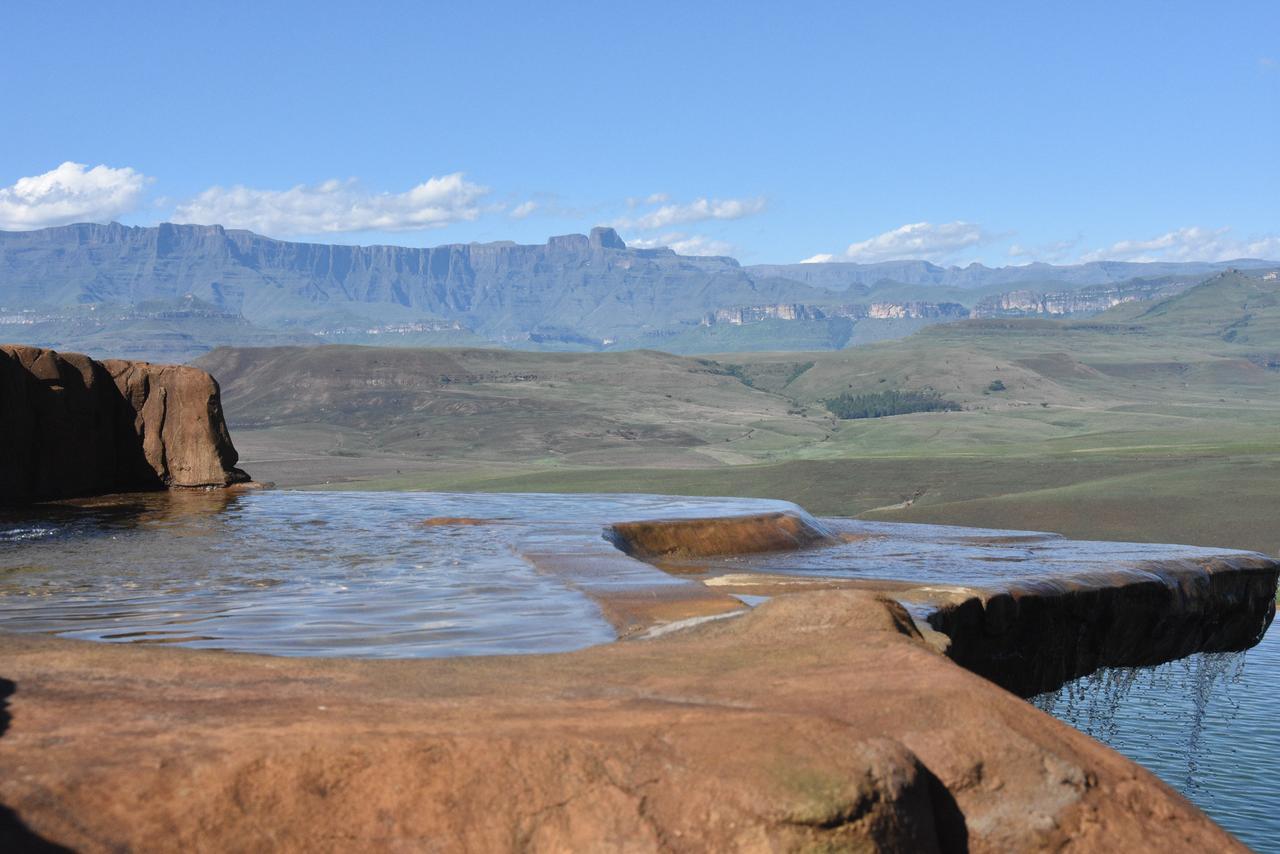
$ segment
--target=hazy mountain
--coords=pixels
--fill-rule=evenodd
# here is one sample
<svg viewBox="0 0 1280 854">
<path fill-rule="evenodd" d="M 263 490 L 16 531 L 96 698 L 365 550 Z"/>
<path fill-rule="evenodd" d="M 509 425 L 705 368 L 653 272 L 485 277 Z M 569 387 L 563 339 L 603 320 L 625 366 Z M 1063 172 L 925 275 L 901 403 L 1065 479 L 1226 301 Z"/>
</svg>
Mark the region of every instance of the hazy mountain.
<svg viewBox="0 0 1280 854">
<path fill-rule="evenodd" d="M 598 228 L 589 235 L 555 236 L 542 246 L 502 243 L 450 245 L 422 249 L 387 246 L 344 246 L 285 242 L 220 227 L 165 224 L 152 228 L 84 224 L 29 232 L 0 233 L 0 304 L 8 309 L 63 307 L 90 304 L 136 305 L 142 301 L 174 299 L 189 295 L 262 324 L 324 330 L 342 328 L 344 324 L 435 319 L 463 321 L 473 332 L 497 340 L 521 337 L 530 332 L 567 330 L 600 338 L 632 335 L 730 305 L 821 299 L 827 295 L 794 281 L 747 275 L 733 258 L 682 257 L 667 249 L 628 249 L 612 229 Z"/>
<path fill-rule="evenodd" d="M 1079 286 L 1117 283 L 1132 279 L 1170 276 L 1205 275 L 1231 268 L 1262 269 L 1277 266 L 1275 261 L 1241 259 L 1224 262 L 1130 262 L 1106 261 L 1060 266 L 1042 263 L 992 268 L 976 263 L 963 267 L 942 267 L 926 261 L 892 261 L 866 264 L 841 262 L 750 266 L 745 268 L 748 274 L 765 277 L 780 277 L 831 290 L 856 292 L 888 283 L 953 287 L 969 289 L 1053 284 Z"/>
<path fill-rule="evenodd" d="M 218 346 L 335 343 L 429 346 L 501 346 L 540 350 L 662 349 L 689 352 L 840 348 L 907 334 L 923 326 L 971 316 L 1096 313 L 1124 300 L 1172 293 L 1199 280 L 1190 274 L 1217 271 L 1224 264 L 1090 264 L 1071 267 L 943 268 L 921 260 L 865 265 L 839 263 L 742 267 L 733 258 L 680 256 L 669 249 L 630 249 L 611 228 L 551 238 L 544 244 L 457 244 L 426 248 L 289 243 L 218 226 L 164 224 L 151 228 L 83 224 L 25 232 L 0 232 L 0 339 L 113 356 L 184 361 Z M 1114 284 L 1136 274 L 1178 279 L 1167 286 Z M 1083 285 L 1094 289 L 1086 295 L 1073 295 Z"/>
</svg>

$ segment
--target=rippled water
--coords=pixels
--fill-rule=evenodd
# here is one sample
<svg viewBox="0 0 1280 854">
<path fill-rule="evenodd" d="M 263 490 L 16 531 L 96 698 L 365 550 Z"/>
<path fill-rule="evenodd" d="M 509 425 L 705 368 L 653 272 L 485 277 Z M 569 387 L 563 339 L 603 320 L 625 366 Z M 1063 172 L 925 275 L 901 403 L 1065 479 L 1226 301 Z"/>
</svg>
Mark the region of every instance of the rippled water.
<svg viewBox="0 0 1280 854">
<path fill-rule="evenodd" d="M 542 550 L 609 552 L 600 534 L 608 523 L 642 519 L 706 517 L 796 509 L 786 502 L 631 495 L 481 495 L 272 491 L 246 494 L 200 493 L 159 494 L 0 514 L 0 628 L 115 642 L 160 643 L 276 654 L 396 657 L 555 652 L 606 642 L 616 636 L 595 603 L 564 577 L 543 572 L 523 556 Z M 1105 671 L 1035 700 L 1041 707 L 1106 742 L 1158 774 L 1258 851 L 1280 851 L 1280 763 L 1273 749 L 1280 741 L 1271 688 L 1280 676 L 1280 632 L 1271 631 L 1258 647 L 1242 655 L 1199 655 L 1155 669 Z M 828 520 L 854 541 L 829 548 L 716 560 L 720 569 L 925 581 L 979 586 L 1117 568 L 1150 559 L 1194 558 L 1211 552 L 1184 547 L 1082 542 L 1023 532 Z M 639 562 L 618 585 L 682 583 Z M 487 524 L 421 524 L 432 516 L 485 519 Z"/>
<path fill-rule="evenodd" d="M 1238 654 L 1201 654 L 1154 668 L 1107 670 L 1065 686 L 1057 692 L 1035 698 L 1037 705 L 1143 765 L 1189 798 L 1229 831 L 1259 852 L 1280 852 L 1280 717 L 1276 710 L 1275 686 L 1280 680 L 1280 631 L 1273 625 L 1257 648 Z"/>
<path fill-rule="evenodd" d="M 1176 545 L 1073 540 L 1056 534 L 924 524 L 871 522 L 851 519 L 822 520 L 836 532 L 852 536 L 849 542 L 822 548 L 691 561 L 664 561 L 663 565 L 713 565 L 717 568 L 810 576 L 925 581 L 938 584 L 999 588 L 1013 580 L 1048 580 L 1058 576 L 1073 576 L 1129 569 L 1145 561 L 1171 561 L 1233 554 L 1232 550 Z"/>
<path fill-rule="evenodd" d="M 229 496 L 209 492 L 150 496 L 80 507 L 48 507 L 0 518 L 0 628 L 106 641 L 157 642 L 287 655 L 432 656 L 564 651 L 610 640 L 616 636 L 591 599 L 524 561 L 515 547 L 523 538 L 579 536 L 599 542 L 602 525 L 617 519 L 742 513 L 788 506 L 776 502 L 622 496 L 599 497 L 357 493 L 297 493 L 273 491 Z M 495 524 L 422 526 L 428 517 L 480 517 Z"/>
</svg>

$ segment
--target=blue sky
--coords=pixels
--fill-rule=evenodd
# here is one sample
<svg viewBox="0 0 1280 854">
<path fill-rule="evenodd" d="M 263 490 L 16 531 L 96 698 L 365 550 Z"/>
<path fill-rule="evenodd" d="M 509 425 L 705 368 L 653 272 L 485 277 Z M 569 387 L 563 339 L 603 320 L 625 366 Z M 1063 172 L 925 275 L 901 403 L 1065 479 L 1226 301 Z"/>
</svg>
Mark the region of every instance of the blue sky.
<svg viewBox="0 0 1280 854">
<path fill-rule="evenodd" d="M 613 223 L 629 242 L 735 255 L 747 263 L 921 257 L 944 263 L 1280 256 L 1280 2 L 1155 3 L 730 3 L 567 4 L 287 3 L 14 3 L 7 8 L 0 62 L 5 122 L 0 135 L 0 228 L 16 230 L 79 220 L 220 222 L 290 239 L 416 245 L 509 239 L 526 242 Z"/>
</svg>

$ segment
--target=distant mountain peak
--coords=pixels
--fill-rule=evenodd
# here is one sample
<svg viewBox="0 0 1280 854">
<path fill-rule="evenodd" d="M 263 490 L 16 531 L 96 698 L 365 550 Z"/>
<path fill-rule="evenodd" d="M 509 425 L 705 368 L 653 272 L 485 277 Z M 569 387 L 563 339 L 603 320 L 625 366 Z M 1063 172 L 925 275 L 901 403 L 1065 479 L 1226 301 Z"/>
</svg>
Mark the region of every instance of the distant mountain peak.
<svg viewBox="0 0 1280 854">
<path fill-rule="evenodd" d="M 624 250 L 628 248 L 625 242 L 621 239 L 616 230 L 610 227 L 597 226 L 591 229 L 589 237 L 589 243 L 592 248 L 603 248 Z"/>
</svg>

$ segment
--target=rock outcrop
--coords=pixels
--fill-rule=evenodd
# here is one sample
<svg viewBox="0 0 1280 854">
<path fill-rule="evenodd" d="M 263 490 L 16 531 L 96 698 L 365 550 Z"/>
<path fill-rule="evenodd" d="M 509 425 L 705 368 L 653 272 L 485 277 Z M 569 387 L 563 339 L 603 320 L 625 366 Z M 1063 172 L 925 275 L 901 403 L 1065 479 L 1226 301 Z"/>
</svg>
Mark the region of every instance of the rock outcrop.
<svg viewBox="0 0 1280 854">
<path fill-rule="evenodd" d="M 174 488 L 222 487 L 249 480 L 247 474 L 235 467 L 238 458 L 224 422 L 217 381 L 197 368 L 112 360 L 98 362 L 85 355 L 19 345 L 0 345 L 0 503 L 11 504 L 116 492 Z"/>
<path fill-rule="evenodd" d="M 217 850 L 648 851 L 1134 851 L 1187 852 L 1247 850 L 1149 772 L 935 653 L 916 633 L 903 609 L 864 590 L 781 596 L 748 615 L 641 642 L 614 643 L 568 654 L 451 660 L 283 659 L 138 645 L 123 647 L 20 634 L 0 634 L 12 724 L 0 740 L 0 804 L 10 812 L 10 837 L 32 849 L 37 840 L 85 851 Z"/>
<path fill-rule="evenodd" d="M 639 558 L 719 556 L 789 550 L 836 542 L 836 538 L 813 517 L 796 512 L 771 513 L 694 519 L 650 520 L 615 523 L 606 531 L 607 539 L 628 555 Z"/>
<path fill-rule="evenodd" d="M 944 604 L 926 618 L 930 626 L 948 637 L 947 655 L 962 666 L 1024 697 L 1055 690 L 1065 683 L 1107 667 L 1139 667 L 1159 664 L 1202 652 L 1235 652 L 1254 647 L 1275 617 L 1278 564 L 1274 559 L 1259 555 L 1238 554 L 1206 560 L 1156 561 L 1102 575 L 1014 582 L 1004 590 L 958 597 L 959 601 Z M 914 595 L 909 592 L 902 598 L 909 603 Z"/>
</svg>

